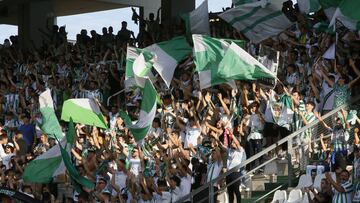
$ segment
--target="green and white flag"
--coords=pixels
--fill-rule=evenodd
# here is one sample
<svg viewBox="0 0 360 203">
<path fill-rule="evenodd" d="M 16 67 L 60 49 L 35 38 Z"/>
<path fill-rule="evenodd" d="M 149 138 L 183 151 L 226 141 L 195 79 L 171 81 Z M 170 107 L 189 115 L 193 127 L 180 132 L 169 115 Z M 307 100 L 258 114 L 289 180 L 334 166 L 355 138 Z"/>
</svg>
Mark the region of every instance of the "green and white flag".
<svg viewBox="0 0 360 203">
<path fill-rule="evenodd" d="M 77 192 L 80 193 L 84 188 L 91 189 L 89 190 L 94 189 L 94 183 L 93 183 L 85 177 L 81 176 L 72 162 L 70 156 L 72 147 L 75 141 L 75 130 L 73 122 L 71 118 L 70 119 L 68 131 L 66 135 L 67 142 L 65 146 L 66 147 L 59 145 L 63 161 L 66 168 L 70 177 L 71 182 Z"/>
<path fill-rule="evenodd" d="M 103 116 L 98 105 L 94 99 L 87 99 L 83 98 L 85 99 L 71 99 L 67 100 L 64 102 L 62 112 L 61 119 L 65 121 L 70 121 L 70 118 L 72 118 L 74 122 L 75 122 L 88 125 L 95 126 L 106 129 L 108 128 Z"/>
<path fill-rule="evenodd" d="M 143 88 L 145 84 L 146 79 L 148 78 L 152 80 L 152 81 L 155 80 L 155 79 L 151 71 L 152 65 L 152 64 L 148 58 L 148 60 L 147 62 L 143 53 L 140 53 L 138 57 L 135 60 L 133 64 L 133 69 L 135 82 L 138 87 Z"/>
<path fill-rule="evenodd" d="M 29 164 L 25 167 L 23 175 L 24 182 L 29 183 L 50 183 L 54 177 L 65 173 L 66 168 L 62 158 L 60 148 L 57 144 L 44 153 L 40 155 L 33 160 L 29 162 Z M 64 146 L 66 145 L 66 139 L 61 140 L 61 145 Z"/>
<path fill-rule="evenodd" d="M 130 119 L 126 113 L 122 112 L 120 112 L 121 117 L 124 119 L 126 125 L 132 134 L 136 142 L 143 140 L 143 139 L 148 133 L 151 127 L 156 114 L 157 102 L 157 93 L 153 85 L 149 79 L 147 79 L 144 86 L 140 112 L 138 120 L 135 124 L 132 124 L 132 123 Z"/>
<path fill-rule="evenodd" d="M 297 2 L 300 10 L 302 13 L 306 13 L 307 14 L 319 11 L 321 8 L 321 6 L 318 0 L 301 0 Z"/>
<path fill-rule="evenodd" d="M 293 25 L 293 23 L 286 17 L 282 11 L 283 4 L 284 0 L 271 0 L 273 1 L 262 0 L 262 1 L 240 5 L 225 12 L 218 16 L 227 22 L 237 30 L 242 33 L 251 41 L 255 43 L 259 43 L 264 40 L 277 35 Z"/>
<path fill-rule="evenodd" d="M 56 138 L 60 140 L 64 137 L 59 123 L 54 110 L 54 107 L 50 89 L 47 89 L 47 90 L 40 94 L 39 97 L 40 111 L 42 115 L 42 121 L 40 125 L 41 130 L 50 137 L 52 138 Z"/>
<path fill-rule="evenodd" d="M 342 0 L 318 0 L 320 4 L 323 9 L 323 10 L 329 21 L 331 21 L 333 17 L 337 7 L 338 7 Z"/>
<path fill-rule="evenodd" d="M 152 65 L 151 61 L 153 57 L 151 53 L 147 51 L 137 48 L 128 46 L 127 49 L 126 63 L 125 74 L 125 88 L 128 89 L 139 86 L 143 88 L 143 85 L 141 86 L 142 77 L 140 75 L 144 76 L 145 70 L 151 70 Z M 133 66 L 136 61 L 137 67 Z M 140 54 L 142 54 L 142 58 L 139 58 Z M 135 72 L 138 74 L 133 73 L 135 68 Z M 147 72 L 151 74 L 151 71 Z M 137 82 L 137 81 L 141 83 L 137 83 Z M 144 59 L 144 61 L 141 60 Z"/>
<path fill-rule="evenodd" d="M 162 78 L 167 86 L 170 87 L 170 86 L 176 66 L 189 55 L 192 53 L 192 49 L 187 42 L 185 37 L 181 36 L 182 37 L 177 37 L 170 40 L 154 44 L 144 49 L 148 51 L 153 55 L 153 66 L 158 73 Z"/>
<path fill-rule="evenodd" d="M 343 0 L 339 5 L 334 14 L 330 23 L 330 27 L 331 26 L 335 25 L 337 19 L 341 21 L 342 24 L 346 27 L 351 30 L 359 30 L 360 28 L 360 12 L 359 14 L 360 8 L 360 1 L 356 0 Z"/>
<path fill-rule="evenodd" d="M 335 59 L 336 51 L 336 43 L 333 43 L 327 50 L 323 55 L 323 58 L 328 59 Z"/>
<path fill-rule="evenodd" d="M 236 6 L 243 5 L 244 4 L 256 2 L 258 0 L 232 0 L 232 3 Z"/>
<path fill-rule="evenodd" d="M 185 14 L 181 16 L 184 21 L 185 21 L 186 29 L 187 36 L 191 37 L 192 34 L 203 34 L 210 35 L 209 15 L 208 12 L 208 2 L 209 1 L 205 0 L 200 6 L 193 11 L 189 13 Z"/>
<path fill-rule="evenodd" d="M 234 42 L 239 45 L 243 47 L 245 46 L 245 42 L 241 40 L 233 40 L 233 41 L 225 39 L 220 39 L 214 38 L 204 35 L 193 35 L 194 49 L 194 60 L 196 67 L 196 71 L 198 72 L 199 76 L 200 85 L 200 89 L 204 89 L 212 86 L 217 85 L 224 83 L 227 83 L 234 88 L 236 88 L 234 80 L 221 78 L 217 73 L 218 71 L 218 66 L 224 56 L 226 51 L 232 42 Z"/>
<path fill-rule="evenodd" d="M 234 43 L 231 43 L 230 47 L 227 50 L 222 60 L 219 65 L 218 74 L 221 78 L 239 80 L 254 80 L 262 78 L 268 78 L 275 79 L 276 75 L 269 70 L 262 64 L 254 58 L 251 55 Z"/>
</svg>

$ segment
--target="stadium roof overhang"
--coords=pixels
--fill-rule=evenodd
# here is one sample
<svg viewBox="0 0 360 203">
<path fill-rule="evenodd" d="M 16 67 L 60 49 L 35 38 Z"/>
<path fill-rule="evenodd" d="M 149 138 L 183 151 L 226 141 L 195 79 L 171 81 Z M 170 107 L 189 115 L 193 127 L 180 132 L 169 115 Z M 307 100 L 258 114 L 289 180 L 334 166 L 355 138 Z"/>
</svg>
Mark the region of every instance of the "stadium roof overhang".
<svg viewBox="0 0 360 203">
<path fill-rule="evenodd" d="M 132 6 L 148 6 L 152 7 L 151 0 L 0 0 L 0 24 L 11 24 L 15 25 L 18 24 L 19 8 L 23 4 L 42 1 L 48 1 L 53 3 L 54 16 L 63 16 L 80 14 L 85 13 L 115 9 Z"/>
</svg>

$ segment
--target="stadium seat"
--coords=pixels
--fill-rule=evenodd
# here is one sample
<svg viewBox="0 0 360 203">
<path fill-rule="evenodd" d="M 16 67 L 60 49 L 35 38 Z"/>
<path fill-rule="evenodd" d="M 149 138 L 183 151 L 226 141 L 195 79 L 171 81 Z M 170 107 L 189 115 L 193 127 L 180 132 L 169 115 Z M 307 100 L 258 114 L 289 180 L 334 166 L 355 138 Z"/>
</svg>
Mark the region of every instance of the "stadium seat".
<svg viewBox="0 0 360 203">
<path fill-rule="evenodd" d="M 277 190 L 274 194 L 273 199 L 271 203 L 284 203 L 287 199 L 287 194 L 285 190 Z"/>
<path fill-rule="evenodd" d="M 324 177 L 325 179 L 325 174 L 317 174 L 314 180 L 314 182 L 313 187 L 319 191 L 320 191 L 321 187 L 321 181 Z"/>
<path fill-rule="evenodd" d="M 297 189 L 301 189 L 307 187 L 309 187 L 313 185 L 313 183 L 311 175 L 308 175 L 304 174 L 300 176 L 298 184 L 295 188 Z"/>
<path fill-rule="evenodd" d="M 299 189 L 294 189 L 290 191 L 288 201 L 287 199 L 286 203 L 301 203 L 301 202 L 303 199 L 303 195 L 301 190 Z"/>
</svg>

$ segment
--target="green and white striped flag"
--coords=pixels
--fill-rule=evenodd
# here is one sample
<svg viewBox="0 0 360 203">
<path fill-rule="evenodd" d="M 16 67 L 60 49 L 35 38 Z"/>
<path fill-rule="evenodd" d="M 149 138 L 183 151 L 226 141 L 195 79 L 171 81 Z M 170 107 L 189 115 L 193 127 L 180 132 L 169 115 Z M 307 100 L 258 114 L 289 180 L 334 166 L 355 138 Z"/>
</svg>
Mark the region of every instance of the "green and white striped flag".
<svg viewBox="0 0 360 203">
<path fill-rule="evenodd" d="M 205 34 L 210 35 L 209 15 L 208 12 L 208 2 L 209 1 L 205 0 L 200 6 L 193 11 L 189 13 L 185 14 L 181 16 L 182 18 L 185 22 L 186 28 L 186 32 L 187 36 L 191 37 L 192 34 Z"/>
<path fill-rule="evenodd" d="M 91 181 L 84 177 L 80 175 L 75 166 L 72 162 L 70 156 L 72 147 L 75 141 L 75 130 L 73 122 L 71 118 L 70 117 L 69 127 L 66 136 L 67 143 L 66 143 L 65 147 L 59 145 L 61 153 L 62 158 L 66 168 L 70 177 L 71 182 L 77 192 L 80 193 L 82 192 L 84 188 L 89 189 L 94 189 L 94 185 Z"/>
<path fill-rule="evenodd" d="M 62 112 L 61 119 L 65 121 L 70 121 L 71 117 L 75 122 L 88 125 L 95 126 L 106 129 L 108 128 L 103 116 L 98 105 L 94 99 L 69 99 L 64 102 Z"/>
<path fill-rule="evenodd" d="M 54 177 L 65 173 L 66 168 L 62 158 L 60 148 L 57 144 L 44 153 L 40 155 L 33 160 L 29 162 L 29 164 L 25 167 L 23 175 L 24 182 L 29 183 L 50 183 Z M 60 144 L 64 147 L 66 144 L 66 139 L 63 139 Z"/>
<path fill-rule="evenodd" d="M 135 60 L 133 64 L 133 66 L 134 78 L 137 86 L 141 88 L 143 88 L 145 84 L 146 79 L 148 78 L 152 80 L 152 81 L 155 80 L 153 75 L 151 71 L 152 65 L 152 64 L 150 61 L 150 59 L 146 60 L 144 54 L 142 53 L 140 53 L 138 57 Z"/>
<path fill-rule="evenodd" d="M 185 37 L 181 36 L 182 37 L 177 37 L 170 40 L 154 44 L 144 49 L 148 51 L 153 55 L 153 66 L 158 73 L 162 78 L 167 86 L 170 87 L 170 86 L 176 66 L 189 55 L 191 54 L 192 50 L 191 46 L 187 42 Z"/>
<path fill-rule="evenodd" d="M 321 8 L 321 6 L 318 0 L 301 0 L 297 2 L 300 10 L 302 13 L 306 13 L 307 14 L 319 11 Z"/>
<path fill-rule="evenodd" d="M 227 50 L 222 60 L 219 65 L 218 74 L 221 78 L 239 80 L 254 80 L 262 78 L 268 78 L 275 79 L 276 75 L 269 70 L 262 64 L 254 58 L 251 55 L 234 43 L 231 43 L 230 47 Z"/>
<path fill-rule="evenodd" d="M 50 137 L 53 138 L 57 137 L 56 138 L 61 140 L 64 137 L 59 123 L 54 110 L 54 107 L 50 89 L 47 89 L 47 90 L 40 94 L 39 97 L 40 111 L 42 115 L 42 121 L 40 125 L 41 130 Z"/>
<path fill-rule="evenodd" d="M 232 3 L 236 6 L 243 5 L 244 4 L 256 2 L 258 0 L 232 0 Z"/>
<path fill-rule="evenodd" d="M 279 34 L 294 24 L 283 14 L 282 9 L 284 0 L 273 0 L 269 2 L 266 0 L 262 0 L 262 1 L 240 5 L 225 12 L 218 16 L 227 22 L 231 25 L 237 30 L 242 33 L 251 41 L 255 43 L 259 43 L 264 40 Z"/>
<path fill-rule="evenodd" d="M 221 78 L 217 73 L 219 64 L 223 58 L 227 49 L 228 49 L 232 41 L 231 40 L 214 38 L 204 35 L 193 35 L 194 49 L 194 61 L 196 66 L 196 70 L 199 74 L 200 88 L 203 89 L 216 85 L 222 84 L 223 83 L 227 83 L 234 88 L 236 88 L 234 80 Z M 237 44 L 245 48 L 245 42 L 241 40 L 232 40 Z"/>
<path fill-rule="evenodd" d="M 135 124 L 132 124 L 131 120 L 127 114 L 123 112 L 120 112 L 120 116 L 124 119 L 126 125 L 132 134 L 136 142 L 140 142 L 148 133 L 151 127 L 156 114 L 157 104 L 157 93 L 153 85 L 149 79 L 147 79 L 144 86 L 140 112 L 138 120 Z"/>
<path fill-rule="evenodd" d="M 351 30 L 360 30 L 360 12 L 359 14 L 360 8 L 360 1 L 356 0 L 343 0 L 339 5 L 334 14 L 330 23 L 330 26 L 334 26 L 336 22 L 336 18 L 342 22 L 344 26 Z"/>
<path fill-rule="evenodd" d="M 137 83 L 137 81 L 141 83 L 142 80 L 140 75 L 143 75 L 145 71 L 144 69 L 148 70 L 152 70 L 151 69 L 152 64 L 151 61 L 153 57 L 151 53 L 147 51 L 137 48 L 128 46 L 127 49 L 126 63 L 125 74 L 125 88 L 128 89 L 139 86 L 142 87 L 141 84 Z M 138 67 L 136 68 L 133 66 L 137 58 L 137 63 Z M 135 76 L 134 72 L 135 68 L 137 73 Z M 142 53 L 142 58 L 138 58 Z M 142 61 L 143 57 L 145 61 Z M 145 62 L 145 65 L 141 63 Z"/>
</svg>

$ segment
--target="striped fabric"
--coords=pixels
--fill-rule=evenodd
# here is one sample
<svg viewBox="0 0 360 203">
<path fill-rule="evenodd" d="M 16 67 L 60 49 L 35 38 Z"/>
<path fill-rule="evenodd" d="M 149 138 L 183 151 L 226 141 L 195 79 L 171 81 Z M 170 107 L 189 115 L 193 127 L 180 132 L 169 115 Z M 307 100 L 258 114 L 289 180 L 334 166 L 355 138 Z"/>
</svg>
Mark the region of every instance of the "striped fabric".
<svg viewBox="0 0 360 203">
<path fill-rule="evenodd" d="M 307 111 L 304 115 L 304 116 L 306 120 L 309 124 L 316 120 L 315 114 L 312 112 L 308 113 Z M 305 139 L 310 141 L 312 139 L 313 129 L 311 128 L 309 129 L 307 129 L 304 134 L 304 137 Z"/>
<path fill-rule="evenodd" d="M 331 139 L 333 151 L 338 152 L 342 152 L 347 150 L 347 142 L 349 138 L 349 133 L 347 130 L 343 129 L 335 130 L 337 129 L 333 130 Z"/>
<path fill-rule="evenodd" d="M 332 203 L 352 203 L 352 196 L 353 186 L 351 182 L 349 181 L 346 182 L 341 184 L 345 191 L 344 193 L 341 193 L 335 189 L 334 188 L 334 193 Z"/>
<path fill-rule="evenodd" d="M 353 200 L 353 203 L 360 203 L 360 182 L 356 184 L 354 188 L 355 189 L 354 193 L 355 192 Z"/>
<path fill-rule="evenodd" d="M 291 26 L 293 23 L 289 21 L 282 11 L 283 4 L 284 0 L 274 0 L 270 1 L 262 0 L 257 2 L 251 3 L 242 4 L 234 8 L 230 9 L 223 13 L 218 16 L 227 22 L 237 30 L 242 33 L 251 41 L 255 43 L 259 43 L 264 40 L 279 34 Z"/>
</svg>

